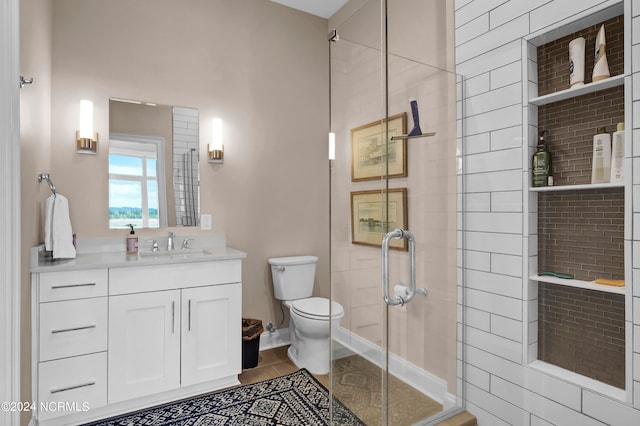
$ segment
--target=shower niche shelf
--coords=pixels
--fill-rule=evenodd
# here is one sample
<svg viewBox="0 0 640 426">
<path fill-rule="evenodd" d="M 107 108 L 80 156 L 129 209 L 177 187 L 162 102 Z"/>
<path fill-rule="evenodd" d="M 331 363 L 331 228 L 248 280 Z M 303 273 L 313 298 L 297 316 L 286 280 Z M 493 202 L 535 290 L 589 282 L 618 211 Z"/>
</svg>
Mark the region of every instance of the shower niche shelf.
<svg viewBox="0 0 640 426">
<path fill-rule="evenodd" d="M 529 102 L 532 105 L 541 106 L 584 95 L 611 88 L 624 85 L 624 75 L 616 75 L 600 81 L 587 84 L 586 85 L 574 88 L 570 88 L 530 99 Z"/>
<path fill-rule="evenodd" d="M 564 185 L 541 187 L 530 187 L 530 192 L 546 192 L 569 191 L 573 190 L 575 191 L 590 190 L 608 188 L 617 188 L 624 187 L 624 182 L 616 182 L 614 183 L 587 184 Z"/>
<path fill-rule="evenodd" d="M 533 275 L 528 278 L 533 281 L 561 285 L 571 287 L 580 288 L 616 294 L 625 294 L 625 286 L 620 287 L 600 284 L 590 281 L 586 281 L 574 279 L 566 279 L 547 276 Z"/>
<path fill-rule="evenodd" d="M 597 382 L 618 390 L 606 393 L 616 397 L 625 394 L 625 360 L 629 346 L 625 336 L 625 313 L 629 306 L 627 287 L 600 284 L 590 281 L 596 278 L 630 279 L 630 266 L 625 260 L 625 225 L 628 205 L 625 201 L 626 182 L 591 184 L 592 139 L 597 127 L 605 126 L 611 134 L 617 123 L 630 119 L 625 91 L 624 58 L 625 42 L 624 27 L 631 20 L 624 16 L 624 3 L 620 2 L 574 20 L 569 19 L 526 40 L 522 52 L 527 60 L 522 69 L 531 89 L 523 104 L 526 110 L 524 127 L 530 129 L 524 144 L 523 167 L 528 204 L 523 219 L 534 244 L 530 244 L 524 265 L 529 272 L 524 280 L 525 292 L 536 296 L 530 299 L 526 320 L 535 325 L 525 340 L 536 344 L 527 348 L 530 365 L 544 363 L 553 366 L 553 371 L 566 371 L 568 375 L 584 377 L 586 381 L 576 380 L 576 383 Z M 542 130 L 547 130 L 549 147 L 553 157 L 554 187 L 532 187 L 531 157 L 537 146 L 537 133 Z M 586 38 L 585 85 L 577 88 L 569 88 L 568 42 L 577 37 Z M 603 23 L 606 31 L 610 78 L 597 82 L 590 82 L 593 65 L 592 49 L 597 31 Z M 574 279 L 537 275 L 538 271 L 557 271 L 573 275 Z M 593 321 L 584 317 L 587 304 L 592 302 L 595 307 L 591 310 Z M 568 320 L 576 331 L 563 332 L 567 327 Z M 626 143 L 631 145 L 631 134 L 627 132 Z M 588 329 L 589 338 L 583 333 L 580 329 Z M 564 318 L 555 314 L 562 309 Z"/>
</svg>

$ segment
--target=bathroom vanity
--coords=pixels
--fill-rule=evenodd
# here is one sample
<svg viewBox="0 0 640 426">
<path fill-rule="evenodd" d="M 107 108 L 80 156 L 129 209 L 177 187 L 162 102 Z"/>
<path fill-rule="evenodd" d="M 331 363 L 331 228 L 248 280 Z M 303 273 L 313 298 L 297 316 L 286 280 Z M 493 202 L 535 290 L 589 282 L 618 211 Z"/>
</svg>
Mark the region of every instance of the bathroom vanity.
<svg viewBox="0 0 640 426">
<path fill-rule="evenodd" d="M 237 376 L 241 371 L 241 261 L 247 254 L 227 247 L 225 238 L 196 236 L 192 249 L 132 255 L 108 251 L 110 247 L 124 246 L 123 239 L 104 239 L 88 244 L 84 253 L 80 243 L 76 260 L 53 262 L 43 259 L 39 247 L 33 248 L 31 253 L 32 291 L 32 363 L 33 425 L 79 424 L 239 384 Z"/>
</svg>

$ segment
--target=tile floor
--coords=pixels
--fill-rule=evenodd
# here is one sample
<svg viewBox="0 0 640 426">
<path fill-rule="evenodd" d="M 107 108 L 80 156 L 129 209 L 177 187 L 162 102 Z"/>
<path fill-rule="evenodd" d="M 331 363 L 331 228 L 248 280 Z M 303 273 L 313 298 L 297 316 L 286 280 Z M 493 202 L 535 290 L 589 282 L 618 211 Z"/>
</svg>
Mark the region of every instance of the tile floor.
<svg viewBox="0 0 640 426">
<path fill-rule="evenodd" d="M 243 370 L 242 374 L 239 377 L 241 384 L 248 384 L 270 379 L 291 373 L 299 370 L 287 356 L 287 346 L 279 347 L 259 352 L 258 366 L 252 369 Z M 325 387 L 329 388 L 329 375 L 315 375 L 316 379 L 322 383 Z"/>
<path fill-rule="evenodd" d="M 239 377 L 240 384 L 250 384 L 288 374 L 299 370 L 287 357 L 287 346 L 283 346 L 267 350 L 260 351 L 257 367 L 244 370 Z M 439 426 L 472 426 L 476 425 L 475 417 L 466 412 L 439 424 Z M 317 375 L 315 376 L 326 388 L 330 387 L 329 375 Z"/>
</svg>

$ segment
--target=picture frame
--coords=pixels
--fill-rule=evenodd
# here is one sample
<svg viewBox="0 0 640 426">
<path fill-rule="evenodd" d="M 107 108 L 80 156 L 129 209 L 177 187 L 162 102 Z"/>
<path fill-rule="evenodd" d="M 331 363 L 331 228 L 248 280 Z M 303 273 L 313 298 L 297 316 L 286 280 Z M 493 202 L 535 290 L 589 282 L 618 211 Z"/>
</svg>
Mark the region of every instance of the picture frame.
<svg viewBox="0 0 640 426">
<path fill-rule="evenodd" d="M 382 240 L 387 232 L 397 228 L 408 229 L 407 188 L 398 188 L 386 190 L 372 190 L 351 192 L 351 220 L 352 240 L 353 244 L 381 247 Z M 401 240 L 395 239 L 390 240 L 390 248 L 407 251 L 409 246 L 406 238 Z M 387 210 L 385 206 L 388 192 L 389 202 L 389 221 L 385 218 Z"/>
<path fill-rule="evenodd" d="M 389 139 L 394 136 L 406 135 L 407 131 L 407 116 L 406 111 L 388 118 L 369 123 L 351 130 L 351 176 L 353 182 L 380 179 L 387 174 L 385 166 L 388 154 L 389 160 L 388 178 L 407 177 L 407 139 L 389 140 L 388 150 L 387 154 L 385 138 L 387 123 Z"/>
</svg>

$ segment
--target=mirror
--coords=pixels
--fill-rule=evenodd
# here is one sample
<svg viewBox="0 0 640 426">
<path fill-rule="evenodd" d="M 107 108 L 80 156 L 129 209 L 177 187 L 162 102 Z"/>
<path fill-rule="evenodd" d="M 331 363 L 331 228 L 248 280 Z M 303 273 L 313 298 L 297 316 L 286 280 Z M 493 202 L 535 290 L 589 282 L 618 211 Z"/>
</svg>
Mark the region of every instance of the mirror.
<svg viewBox="0 0 640 426">
<path fill-rule="evenodd" d="M 109 229 L 126 228 L 129 223 L 138 228 L 154 228 L 199 225 L 199 113 L 197 109 L 112 98 L 109 101 L 109 147 L 108 151 L 109 171 Z"/>
</svg>

